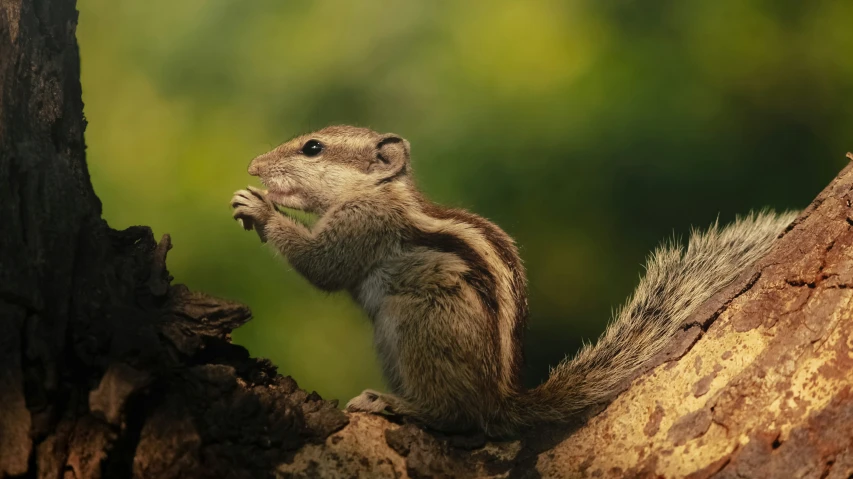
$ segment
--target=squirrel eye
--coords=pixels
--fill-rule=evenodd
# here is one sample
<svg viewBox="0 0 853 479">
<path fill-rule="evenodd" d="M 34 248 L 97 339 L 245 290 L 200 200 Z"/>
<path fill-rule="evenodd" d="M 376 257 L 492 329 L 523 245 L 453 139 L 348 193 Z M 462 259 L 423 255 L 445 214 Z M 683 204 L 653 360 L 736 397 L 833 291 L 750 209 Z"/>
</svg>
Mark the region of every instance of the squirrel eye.
<svg viewBox="0 0 853 479">
<path fill-rule="evenodd" d="M 301 150 L 302 154 L 306 156 L 311 157 L 319 155 L 323 150 L 323 144 L 317 140 L 311 139 L 304 144 Z"/>
</svg>

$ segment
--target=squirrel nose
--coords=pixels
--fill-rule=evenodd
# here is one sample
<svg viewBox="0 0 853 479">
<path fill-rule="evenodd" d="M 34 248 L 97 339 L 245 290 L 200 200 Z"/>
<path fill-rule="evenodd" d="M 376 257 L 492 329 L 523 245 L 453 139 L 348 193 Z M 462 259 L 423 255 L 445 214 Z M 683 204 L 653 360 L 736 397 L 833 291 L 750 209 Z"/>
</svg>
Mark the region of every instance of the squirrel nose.
<svg viewBox="0 0 853 479">
<path fill-rule="evenodd" d="M 248 173 L 252 176 L 257 176 L 262 175 L 264 171 L 267 164 L 274 160 L 273 152 L 269 152 L 258 156 L 253 159 L 250 163 L 248 167 Z"/>
<path fill-rule="evenodd" d="M 263 155 L 255 158 L 251 161 L 248 167 L 248 174 L 252 176 L 258 176 L 261 171 L 261 167 L 264 159 Z"/>
</svg>

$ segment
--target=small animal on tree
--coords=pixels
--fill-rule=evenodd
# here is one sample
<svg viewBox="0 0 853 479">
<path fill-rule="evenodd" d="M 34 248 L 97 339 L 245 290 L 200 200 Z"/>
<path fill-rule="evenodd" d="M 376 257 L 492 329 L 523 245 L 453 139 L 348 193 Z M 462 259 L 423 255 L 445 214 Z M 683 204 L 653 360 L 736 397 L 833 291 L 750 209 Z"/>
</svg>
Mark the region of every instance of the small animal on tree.
<svg viewBox="0 0 853 479">
<path fill-rule="evenodd" d="M 452 431 L 479 430 L 491 436 L 510 436 L 536 424 L 568 421 L 610 399 L 619 384 L 665 347 L 695 308 L 735 278 L 765 253 L 796 214 L 755 213 L 728 225 L 692 233 L 686 248 L 672 242 L 662 245 L 647 260 L 645 276 L 595 344 L 588 345 L 558 365 L 544 383 L 530 391 L 521 385 L 522 337 L 528 315 L 525 271 L 514 240 L 495 224 L 467 211 L 440 206 L 426 199 L 413 182 L 409 142 L 402 137 L 351 126 L 332 126 L 295 138 L 252 160 L 248 172 L 259 177 L 268 190 L 250 188 L 236 192 L 232 199 L 233 217 L 282 254 L 305 279 L 324 291 L 347 291 L 362 308 L 373 323 L 375 347 L 391 393 L 367 390 L 347 403 L 347 411 L 402 414 L 433 428 Z M 320 217 L 311 228 L 277 211 L 276 205 L 315 213 Z"/>
</svg>

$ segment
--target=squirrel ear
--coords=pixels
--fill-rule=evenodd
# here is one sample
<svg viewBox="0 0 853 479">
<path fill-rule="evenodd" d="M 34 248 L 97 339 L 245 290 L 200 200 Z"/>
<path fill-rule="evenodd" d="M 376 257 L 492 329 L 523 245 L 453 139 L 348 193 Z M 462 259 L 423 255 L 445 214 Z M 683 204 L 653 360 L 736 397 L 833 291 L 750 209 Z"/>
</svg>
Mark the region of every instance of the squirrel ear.
<svg viewBox="0 0 853 479">
<path fill-rule="evenodd" d="M 376 153 L 375 160 L 370 164 L 369 171 L 391 170 L 396 171 L 406 167 L 409 162 L 410 152 L 410 145 L 408 141 L 397 135 L 393 134 L 386 134 L 381 137 L 376 146 Z"/>
</svg>

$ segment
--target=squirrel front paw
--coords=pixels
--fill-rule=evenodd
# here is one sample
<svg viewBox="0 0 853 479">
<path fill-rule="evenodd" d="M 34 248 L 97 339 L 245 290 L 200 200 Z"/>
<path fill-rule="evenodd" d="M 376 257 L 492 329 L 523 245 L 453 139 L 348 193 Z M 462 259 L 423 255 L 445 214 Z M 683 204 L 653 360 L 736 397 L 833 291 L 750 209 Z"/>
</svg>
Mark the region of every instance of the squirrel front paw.
<svg viewBox="0 0 853 479">
<path fill-rule="evenodd" d="M 262 241 L 265 241 L 263 229 L 274 213 L 275 209 L 273 204 L 268 199 L 265 192 L 257 188 L 249 186 L 247 190 L 240 190 L 236 192 L 232 198 L 231 203 L 233 210 L 232 217 L 238 221 L 245 230 L 249 231 L 253 229 L 257 231 L 260 236 Z"/>
<path fill-rule="evenodd" d="M 363 391 L 360 395 L 350 400 L 346 406 L 346 411 L 351 412 L 365 412 L 377 414 L 384 413 L 392 413 L 390 405 L 383 399 L 383 395 L 380 393 L 369 389 Z"/>
</svg>

